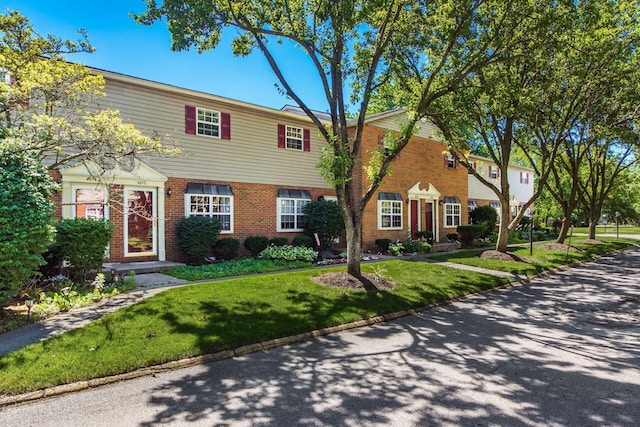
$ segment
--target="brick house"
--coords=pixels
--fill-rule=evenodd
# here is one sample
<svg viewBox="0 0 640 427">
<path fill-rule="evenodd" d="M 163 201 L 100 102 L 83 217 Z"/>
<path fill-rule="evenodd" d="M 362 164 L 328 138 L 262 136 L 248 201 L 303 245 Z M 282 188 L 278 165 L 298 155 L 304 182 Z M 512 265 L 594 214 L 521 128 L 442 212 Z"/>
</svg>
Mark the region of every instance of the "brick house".
<svg viewBox="0 0 640 427">
<path fill-rule="evenodd" d="M 243 242 L 249 235 L 292 238 L 301 233 L 302 207 L 311 200 L 335 198 L 335 190 L 324 181 L 316 167 L 324 142 L 310 120 L 294 107 L 277 110 L 195 91 L 101 70 L 93 70 L 103 75 L 106 81 L 104 107 L 120 110 L 124 123 L 130 123 L 145 134 L 166 136 L 180 143 L 181 154 L 177 156 L 144 158 L 126 170 L 115 169 L 110 176 L 110 187 L 104 188 L 91 181 L 88 165 L 78 164 L 51 172 L 63 189 L 56 196 L 58 218 L 109 218 L 116 228 L 110 247 L 108 262 L 125 262 L 163 260 L 184 261 L 176 244 L 174 228 L 177 220 L 190 215 L 208 215 L 218 217 L 223 226 L 220 238 L 231 237 Z M 456 232 L 457 225 L 467 223 L 469 184 L 466 171 L 446 154 L 446 146 L 438 137 L 437 128 L 425 121 L 410 143 L 392 165 L 392 174 L 387 177 L 365 210 L 363 225 L 363 249 L 375 250 L 375 240 L 379 238 L 405 240 L 409 232 L 428 230 L 433 232 L 435 241 L 446 241 L 446 234 Z M 404 112 L 395 111 L 370 116 L 367 120 L 363 141 L 363 150 L 375 151 L 386 131 L 397 131 Z M 353 178 L 365 185 L 360 175 Z"/>
</svg>

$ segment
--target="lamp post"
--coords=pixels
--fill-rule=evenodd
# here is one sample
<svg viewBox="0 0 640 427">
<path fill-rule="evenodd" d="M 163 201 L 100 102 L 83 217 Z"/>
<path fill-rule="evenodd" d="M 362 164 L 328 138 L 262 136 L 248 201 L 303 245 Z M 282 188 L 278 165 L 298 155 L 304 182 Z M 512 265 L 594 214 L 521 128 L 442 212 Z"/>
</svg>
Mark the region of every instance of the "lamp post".
<svg viewBox="0 0 640 427">
<path fill-rule="evenodd" d="M 30 313 L 32 308 L 34 304 L 34 299 L 32 298 L 27 298 L 29 299 L 25 300 L 25 304 L 26 306 L 28 311 L 27 316 L 27 323 L 30 323 Z"/>
<path fill-rule="evenodd" d="M 529 234 L 530 252 L 530 256 L 532 256 L 533 250 L 533 231 L 534 215 L 534 211 L 532 208 L 530 211 L 531 215 L 530 216 L 530 230 Z"/>
</svg>

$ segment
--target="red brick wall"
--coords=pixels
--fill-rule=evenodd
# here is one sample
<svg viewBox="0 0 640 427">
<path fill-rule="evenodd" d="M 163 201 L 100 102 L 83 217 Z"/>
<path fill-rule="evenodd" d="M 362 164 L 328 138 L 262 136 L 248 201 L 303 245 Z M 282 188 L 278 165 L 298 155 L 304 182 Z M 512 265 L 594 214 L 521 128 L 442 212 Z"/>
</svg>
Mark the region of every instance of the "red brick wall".
<svg viewBox="0 0 640 427">
<path fill-rule="evenodd" d="M 369 202 L 365 210 L 363 221 L 363 248 L 376 251 L 375 240 L 379 238 L 388 238 L 394 240 L 406 240 L 409 226 L 410 206 L 408 200 L 407 191 L 419 181 L 421 189 L 428 189 L 430 182 L 441 194 L 441 201 L 446 196 L 457 196 L 461 203 L 461 224 L 466 224 L 468 216 L 467 210 L 468 188 L 467 170 L 462 167 L 451 169 L 445 167 L 443 152 L 447 149 L 445 144 L 419 137 L 414 137 L 391 165 L 391 173 L 384 179 L 379 191 L 400 193 L 403 200 L 403 230 L 378 230 L 378 220 L 377 193 Z M 373 151 L 377 149 L 379 137 L 384 135 L 387 130 L 369 125 L 365 129 L 363 135 L 363 150 Z M 438 220 L 440 240 L 446 242 L 446 233 L 457 233 L 455 228 L 445 228 L 443 206 L 436 204 L 435 208 L 438 212 Z M 368 184 L 365 178 L 362 184 L 364 189 Z M 368 158 L 365 153 L 365 166 L 368 162 Z"/>
<path fill-rule="evenodd" d="M 247 237 L 257 235 L 270 238 L 279 237 L 285 237 L 291 242 L 293 238 L 302 233 L 277 232 L 277 208 L 276 201 L 278 188 L 298 188 L 310 191 L 312 200 L 316 200 L 319 196 L 336 194 L 333 189 L 323 188 L 306 188 L 295 186 L 288 187 L 272 185 L 211 181 L 209 183 L 224 184 L 230 184 L 234 195 L 234 232 L 230 234 L 220 234 L 218 238 L 234 238 L 240 240 L 240 256 L 249 255 L 243 245 L 244 241 Z M 171 188 L 172 192 L 170 196 L 165 196 L 166 239 L 165 246 L 168 260 L 184 261 L 185 260 L 176 243 L 175 228 L 175 223 L 185 215 L 184 198 L 187 182 L 195 180 L 177 178 L 169 178 L 164 188 Z M 207 182 L 199 179 L 198 182 Z"/>
</svg>

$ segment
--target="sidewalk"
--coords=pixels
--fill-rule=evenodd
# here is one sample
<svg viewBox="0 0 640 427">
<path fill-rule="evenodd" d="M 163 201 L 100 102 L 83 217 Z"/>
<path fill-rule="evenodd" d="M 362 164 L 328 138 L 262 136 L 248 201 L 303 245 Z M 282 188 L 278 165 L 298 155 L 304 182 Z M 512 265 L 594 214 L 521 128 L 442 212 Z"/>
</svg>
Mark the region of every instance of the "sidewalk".
<svg viewBox="0 0 640 427">
<path fill-rule="evenodd" d="M 67 331 L 79 328 L 107 314 L 132 305 L 140 301 L 153 296 L 165 290 L 175 287 L 183 286 L 194 282 L 189 282 L 160 273 L 136 274 L 135 281 L 139 287 L 132 291 L 127 292 L 105 300 L 91 306 L 71 310 L 51 317 L 37 323 L 31 324 L 4 334 L 0 335 L 0 356 L 19 349 L 33 343 L 46 340 Z M 419 255 L 404 258 L 436 263 L 449 267 L 472 271 L 500 277 L 508 277 L 519 282 L 528 280 L 528 278 L 509 273 L 430 259 L 430 256 L 442 254 L 442 253 Z M 379 261 L 400 258 L 389 256 L 377 256 Z M 329 265 L 326 267 L 334 267 L 338 265 Z"/>
</svg>

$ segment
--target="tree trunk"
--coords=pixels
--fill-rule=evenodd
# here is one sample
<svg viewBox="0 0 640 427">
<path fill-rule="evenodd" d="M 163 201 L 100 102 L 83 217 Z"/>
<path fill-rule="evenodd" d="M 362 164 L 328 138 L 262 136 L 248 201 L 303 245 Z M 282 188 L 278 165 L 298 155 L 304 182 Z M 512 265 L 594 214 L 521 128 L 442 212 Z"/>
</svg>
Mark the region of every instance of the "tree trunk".
<svg viewBox="0 0 640 427">
<path fill-rule="evenodd" d="M 556 238 L 556 243 L 558 243 L 563 244 L 566 239 L 571 226 L 571 222 L 570 217 L 564 215 L 557 239 Z"/>
<path fill-rule="evenodd" d="M 506 202 L 502 200 L 500 201 L 501 205 L 501 212 L 500 225 L 498 235 L 498 239 L 496 245 L 496 250 L 500 252 L 506 253 L 507 251 L 508 242 L 510 231 L 509 227 L 510 219 L 510 207 L 507 200 Z"/>
<path fill-rule="evenodd" d="M 595 239 L 596 235 L 596 232 L 597 220 L 594 220 L 590 218 L 589 221 L 589 233 L 588 238 L 591 239 Z"/>
<path fill-rule="evenodd" d="M 361 278 L 361 252 L 362 254 L 361 233 L 362 226 L 360 218 L 356 218 L 354 221 L 349 221 L 345 222 L 347 243 L 347 272 L 354 277 Z"/>
</svg>

